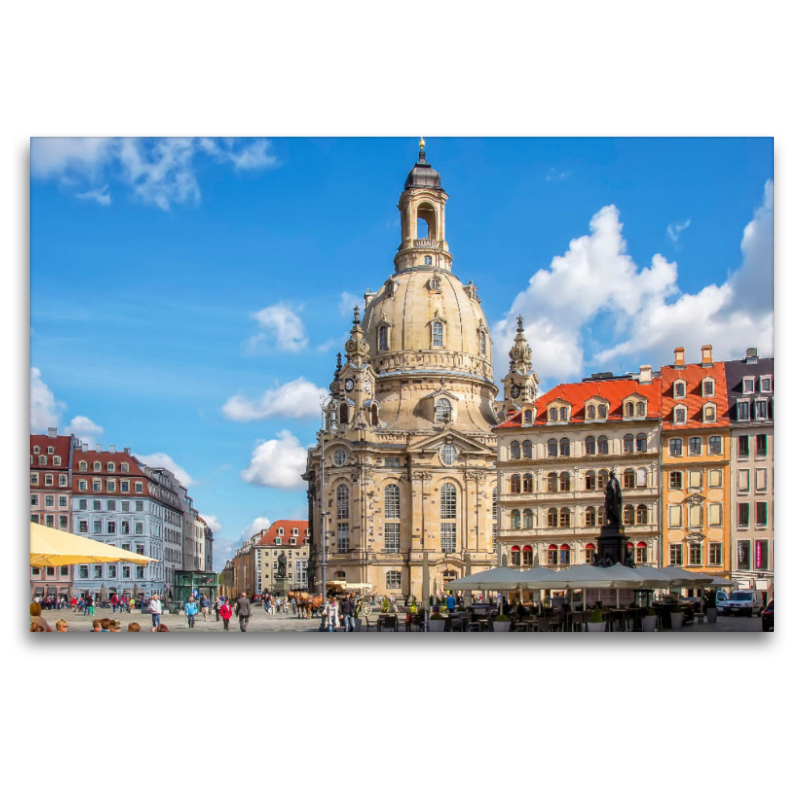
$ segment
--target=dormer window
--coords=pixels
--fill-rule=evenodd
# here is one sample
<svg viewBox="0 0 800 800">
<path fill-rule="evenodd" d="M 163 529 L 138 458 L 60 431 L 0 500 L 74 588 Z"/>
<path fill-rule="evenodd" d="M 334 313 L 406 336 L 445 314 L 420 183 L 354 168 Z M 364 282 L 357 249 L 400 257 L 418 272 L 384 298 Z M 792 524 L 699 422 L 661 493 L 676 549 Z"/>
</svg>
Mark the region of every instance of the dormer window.
<svg viewBox="0 0 800 800">
<path fill-rule="evenodd" d="M 628 401 L 624 405 L 624 417 L 634 417 L 634 411 L 635 407 L 633 402 Z"/>
<path fill-rule="evenodd" d="M 277 545 L 281 545 L 281 541 L 283 541 L 279 538 L 276 538 L 275 540 L 275 544 Z"/>
<path fill-rule="evenodd" d="M 440 422 L 445 423 L 451 421 L 452 407 L 450 401 L 445 398 L 438 398 L 435 403 L 435 422 Z"/>
<path fill-rule="evenodd" d="M 526 409 L 523 413 L 523 423 L 526 425 L 532 425 L 534 421 L 534 415 L 532 409 Z"/>
<path fill-rule="evenodd" d="M 88 467 L 87 462 L 85 461 L 80 461 L 79 464 L 79 471 L 87 471 Z"/>
<path fill-rule="evenodd" d="M 101 472 L 102 470 L 102 466 L 100 461 L 95 461 L 93 464 L 93 468 L 94 472 Z"/>
<path fill-rule="evenodd" d="M 124 462 L 120 464 L 121 472 L 126 473 L 130 472 L 129 471 L 129 467 L 127 463 Z"/>
<path fill-rule="evenodd" d="M 568 421 L 568 411 L 569 411 L 567 407 L 562 407 L 559 412 L 560 420 L 565 422 Z"/>
<path fill-rule="evenodd" d="M 707 423 L 716 422 L 716 406 L 712 403 L 707 403 L 703 408 L 703 421 Z"/>
<path fill-rule="evenodd" d="M 713 397 L 715 392 L 715 380 L 708 378 L 710 379 L 704 379 L 702 383 L 702 396 L 707 397 Z"/>
<path fill-rule="evenodd" d="M 686 384 L 683 380 L 678 380 L 673 383 L 673 397 L 678 398 L 682 398 L 686 397 Z"/>
<path fill-rule="evenodd" d="M 599 405 L 597 411 L 598 409 L 598 415 L 599 419 L 606 419 L 607 417 L 607 407 L 604 405 Z"/>
<path fill-rule="evenodd" d="M 427 255 L 428 256 L 424 256 L 424 265 L 432 265 L 433 261 L 431 256 Z M 437 287 L 436 287 L 438 290 L 438 280 L 437 283 Z"/>
<path fill-rule="evenodd" d="M 597 413 L 595 405 L 590 405 L 587 409 L 587 419 L 592 420 L 596 418 Z"/>
<path fill-rule="evenodd" d="M 673 413 L 673 420 L 674 424 L 679 425 L 686 424 L 687 420 L 687 410 L 685 406 L 679 405 L 674 408 Z"/>
<path fill-rule="evenodd" d="M 646 414 L 646 407 L 644 402 L 638 401 L 636 404 L 636 415 L 639 417 L 644 417 Z"/>
<path fill-rule="evenodd" d="M 379 350 L 385 351 L 389 349 L 389 326 L 384 324 L 379 327 L 379 342 L 378 346 Z"/>
<path fill-rule="evenodd" d="M 755 392 L 755 378 L 751 376 L 743 378 L 743 388 L 742 390 L 744 394 L 751 394 Z"/>
<path fill-rule="evenodd" d="M 551 422 L 558 422 L 558 408 L 550 408 L 548 412 L 548 420 Z"/>
<path fill-rule="evenodd" d="M 760 391 L 763 393 L 772 393 L 772 376 L 762 376 L 760 379 Z"/>
<path fill-rule="evenodd" d="M 113 462 L 107 462 L 107 471 L 110 472 L 114 472 L 115 470 L 115 463 Z"/>
</svg>

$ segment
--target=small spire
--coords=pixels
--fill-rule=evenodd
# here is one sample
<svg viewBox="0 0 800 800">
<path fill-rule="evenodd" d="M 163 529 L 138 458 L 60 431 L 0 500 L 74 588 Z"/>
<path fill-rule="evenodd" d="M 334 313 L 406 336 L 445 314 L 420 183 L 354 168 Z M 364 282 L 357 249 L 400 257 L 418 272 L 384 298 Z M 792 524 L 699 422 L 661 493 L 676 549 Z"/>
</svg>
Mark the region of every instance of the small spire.
<svg viewBox="0 0 800 800">
<path fill-rule="evenodd" d="M 521 333 L 524 332 L 523 322 L 523 318 L 521 314 L 517 318 L 517 332 Z"/>
<path fill-rule="evenodd" d="M 419 161 L 424 163 L 425 159 L 425 142 L 424 137 L 420 137 L 419 144 Z"/>
<path fill-rule="evenodd" d="M 355 305 L 353 311 L 354 309 L 354 325 L 359 325 L 360 321 L 359 314 L 359 309 L 358 305 Z"/>
</svg>

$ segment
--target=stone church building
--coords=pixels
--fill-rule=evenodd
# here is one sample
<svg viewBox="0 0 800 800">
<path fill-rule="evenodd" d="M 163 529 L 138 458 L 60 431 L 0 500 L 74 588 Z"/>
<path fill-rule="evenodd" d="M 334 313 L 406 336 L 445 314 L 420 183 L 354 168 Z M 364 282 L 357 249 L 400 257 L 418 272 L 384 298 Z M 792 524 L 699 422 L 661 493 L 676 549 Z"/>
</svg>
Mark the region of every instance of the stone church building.
<svg viewBox="0 0 800 800">
<path fill-rule="evenodd" d="M 322 590 L 322 538 L 325 531 L 326 579 L 371 584 L 374 594 L 423 598 L 425 574 L 429 593 L 443 589 L 451 579 L 496 566 L 496 438 L 491 429 L 497 422 L 490 333 L 474 283 L 464 284 L 453 271 L 453 258 L 445 237 L 446 195 L 439 175 L 427 161 L 421 139 L 419 159 L 409 173 L 398 206 L 401 218 L 401 240 L 394 262 L 394 269 L 377 292 L 366 292 L 363 321 L 356 308 L 343 363 L 340 355 L 316 446 L 309 450 L 306 474 L 313 547 L 308 571 L 317 591 Z"/>
</svg>

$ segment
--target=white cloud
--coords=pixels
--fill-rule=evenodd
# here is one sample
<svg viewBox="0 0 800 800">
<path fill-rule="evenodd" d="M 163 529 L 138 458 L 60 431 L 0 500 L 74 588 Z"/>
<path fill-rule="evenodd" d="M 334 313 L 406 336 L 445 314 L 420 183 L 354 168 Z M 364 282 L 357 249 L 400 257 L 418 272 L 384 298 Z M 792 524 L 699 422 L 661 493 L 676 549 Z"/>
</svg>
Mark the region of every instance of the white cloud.
<svg viewBox="0 0 800 800">
<path fill-rule="evenodd" d="M 215 534 L 222 530 L 223 526 L 222 524 L 215 515 L 213 515 L 202 513 L 201 516 L 213 533 Z"/>
<path fill-rule="evenodd" d="M 290 431 L 284 430 L 278 433 L 278 438 L 262 442 L 254 449 L 249 467 L 240 473 L 241 478 L 247 483 L 284 489 L 300 489 L 306 484 L 300 476 L 305 472 L 307 451 Z"/>
<path fill-rule="evenodd" d="M 558 171 L 555 167 L 551 167 L 545 177 L 545 180 L 551 182 L 558 182 L 566 179 L 569 177 L 570 173 L 566 171 Z"/>
<path fill-rule="evenodd" d="M 250 338 L 248 345 L 251 352 L 257 351 L 260 343 L 266 341 L 269 337 L 273 341 L 277 349 L 292 352 L 299 352 L 307 346 L 308 340 L 305 335 L 305 327 L 297 312 L 302 310 L 302 306 L 296 310 L 290 303 L 279 303 L 250 314 L 264 331 Z"/>
<path fill-rule="evenodd" d="M 344 317 L 353 318 L 353 309 L 357 306 L 361 309 L 363 306 L 363 299 L 351 293 L 345 291 L 340 294 L 340 301 L 338 307 L 339 314 Z"/>
<path fill-rule="evenodd" d="M 104 433 L 104 429 L 85 416 L 80 415 L 73 418 L 65 430 L 67 434 L 73 434 L 92 449 L 98 442 L 99 438 Z"/>
<path fill-rule="evenodd" d="M 100 188 L 89 190 L 75 195 L 76 199 L 87 200 L 92 200 L 98 203 L 98 204 L 107 206 L 111 204 L 112 200 L 108 190 L 108 184 Z"/>
<path fill-rule="evenodd" d="M 328 395 L 327 390 L 316 386 L 302 377 L 268 390 L 257 401 L 251 401 L 239 395 L 229 398 L 221 410 L 226 419 L 241 422 L 247 422 L 278 416 L 294 419 L 318 417 L 320 413 L 320 402 Z"/>
<path fill-rule="evenodd" d="M 30 380 L 30 433 L 46 433 L 48 427 L 57 427 L 61 411 L 66 407 L 64 403 L 56 400 L 53 393 L 41 378 L 41 370 L 32 366 Z"/>
<path fill-rule="evenodd" d="M 236 172 L 277 167 L 277 158 L 269 152 L 272 143 L 265 139 L 257 139 L 243 145 L 234 139 L 221 140 L 184 138 L 54 138 L 34 138 L 31 143 L 31 176 L 38 179 L 57 179 L 65 188 L 83 184 L 87 188 L 75 194 L 78 199 L 93 200 L 105 206 L 112 201 L 107 187 L 109 179 L 120 181 L 132 188 L 135 196 L 145 203 L 168 211 L 174 204 L 199 202 L 201 194 L 195 171 L 195 162 L 198 155 L 204 155 L 218 162 L 232 164 Z"/>
<path fill-rule="evenodd" d="M 625 369 L 634 369 L 642 363 L 657 365 L 671 363 L 674 346 L 685 346 L 688 358 L 699 358 L 701 344 L 714 344 L 714 358 L 720 360 L 742 357 L 747 346 L 756 346 L 765 355 L 772 353 L 773 321 L 772 184 L 768 181 L 763 203 L 747 227 L 742 241 L 743 265 L 722 286 L 708 285 L 696 294 L 681 293 L 678 284 L 678 265 L 656 253 L 649 267 L 639 268 L 628 255 L 617 208 L 612 205 L 601 209 L 590 222 L 590 233 L 572 241 L 566 254 L 554 258 L 549 268 L 539 270 L 531 277 L 528 288 L 516 296 L 506 317 L 493 328 L 499 353 L 510 348 L 515 334 L 517 314 L 524 315 L 535 368 L 543 381 L 577 380 L 584 373 L 586 362 L 617 371 L 616 361 L 624 356 L 629 362 Z M 586 352 L 591 341 L 600 341 L 598 353 Z"/>
<path fill-rule="evenodd" d="M 691 217 L 683 222 L 670 223 L 667 228 L 668 237 L 675 243 L 679 241 L 680 235 L 691 223 Z"/>
<path fill-rule="evenodd" d="M 263 530 L 268 529 L 271 524 L 270 518 L 259 516 L 254 519 L 250 524 L 243 529 L 241 536 L 242 541 L 245 541 Z"/>
<path fill-rule="evenodd" d="M 188 488 L 194 483 L 193 478 L 166 453 L 160 452 L 147 455 L 133 454 L 138 460 L 153 468 L 161 467 L 170 470 L 184 487 Z"/>
</svg>

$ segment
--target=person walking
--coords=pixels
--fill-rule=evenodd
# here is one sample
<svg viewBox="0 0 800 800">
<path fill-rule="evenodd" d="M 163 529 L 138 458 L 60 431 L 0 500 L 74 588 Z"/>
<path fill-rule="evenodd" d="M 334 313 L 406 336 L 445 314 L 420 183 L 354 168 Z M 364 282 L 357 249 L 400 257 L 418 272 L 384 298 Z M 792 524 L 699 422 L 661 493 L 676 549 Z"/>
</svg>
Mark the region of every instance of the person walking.
<svg viewBox="0 0 800 800">
<path fill-rule="evenodd" d="M 215 621 L 219 622 L 220 618 L 220 611 L 222 603 L 219 595 L 215 600 L 213 607 L 214 608 L 215 616 L 216 617 Z"/>
<path fill-rule="evenodd" d="M 195 626 L 195 618 L 198 612 L 198 606 L 193 596 L 189 596 L 185 605 L 185 611 L 187 618 L 189 628 L 193 629 Z"/>
<path fill-rule="evenodd" d="M 290 600 L 292 609 L 293 612 L 295 617 L 299 616 L 298 613 L 297 604 L 296 600 L 293 595 Z"/>
<path fill-rule="evenodd" d="M 229 603 L 225 599 L 220 605 L 218 613 L 218 617 L 221 617 L 223 621 L 224 630 L 229 630 L 229 624 L 233 611 Z"/>
<path fill-rule="evenodd" d="M 344 628 L 345 632 L 355 632 L 354 615 L 353 617 L 354 607 L 354 602 L 351 594 L 347 594 L 344 598 L 341 608 L 344 620 Z"/>
<path fill-rule="evenodd" d="M 335 632 L 338 610 L 338 605 L 335 596 L 331 596 L 328 601 L 326 609 L 328 632 Z"/>
<path fill-rule="evenodd" d="M 456 606 L 456 601 L 453 595 L 452 591 L 450 591 L 447 596 L 446 603 L 448 614 L 452 614 L 455 610 Z"/>
<path fill-rule="evenodd" d="M 204 622 L 206 622 L 208 618 L 208 614 L 210 607 L 210 601 L 208 597 L 203 594 L 201 598 L 200 604 Z"/>
<path fill-rule="evenodd" d="M 93 595 L 89 594 L 87 598 L 88 614 L 90 616 L 94 616 L 95 612 L 95 603 Z"/>
<path fill-rule="evenodd" d="M 242 592 L 238 600 L 237 600 L 235 609 L 238 617 L 241 632 L 246 632 L 247 626 L 251 612 L 251 608 L 250 603 L 245 592 Z"/>
<path fill-rule="evenodd" d="M 150 600 L 148 607 L 151 614 L 152 628 L 151 632 L 156 632 L 156 631 L 160 624 L 160 618 L 162 611 L 161 601 L 156 594 L 153 594 Z"/>
<path fill-rule="evenodd" d="M 270 614 L 271 607 L 271 603 L 269 594 L 265 593 L 263 597 L 263 605 L 266 615 Z"/>
</svg>

